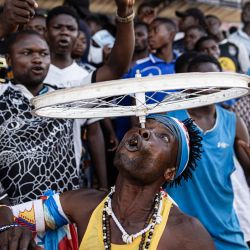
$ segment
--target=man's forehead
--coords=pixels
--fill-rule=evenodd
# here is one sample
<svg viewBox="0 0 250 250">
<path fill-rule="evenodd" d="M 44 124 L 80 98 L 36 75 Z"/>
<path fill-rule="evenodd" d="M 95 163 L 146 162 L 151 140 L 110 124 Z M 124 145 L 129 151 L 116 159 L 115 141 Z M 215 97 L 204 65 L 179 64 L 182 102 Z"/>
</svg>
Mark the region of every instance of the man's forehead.
<svg viewBox="0 0 250 250">
<path fill-rule="evenodd" d="M 59 14 L 55 16 L 52 18 L 50 23 L 60 23 L 65 24 L 65 22 L 77 25 L 77 23 L 76 19 L 72 16 L 68 14 L 64 13 L 60 14 Z"/>
<path fill-rule="evenodd" d="M 162 124 L 164 123 L 158 121 L 154 119 L 149 118 L 149 119 L 146 120 L 146 127 L 153 127 L 157 129 L 162 129 L 170 131 L 168 127 L 166 126 L 168 125 Z"/>
<path fill-rule="evenodd" d="M 25 34 L 17 37 L 16 41 L 13 45 L 13 47 L 21 48 L 26 47 L 33 47 L 37 45 L 38 47 L 38 45 L 43 48 L 48 48 L 48 46 L 45 40 L 40 37 L 39 35 L 33 34 Z"/>
</svg>

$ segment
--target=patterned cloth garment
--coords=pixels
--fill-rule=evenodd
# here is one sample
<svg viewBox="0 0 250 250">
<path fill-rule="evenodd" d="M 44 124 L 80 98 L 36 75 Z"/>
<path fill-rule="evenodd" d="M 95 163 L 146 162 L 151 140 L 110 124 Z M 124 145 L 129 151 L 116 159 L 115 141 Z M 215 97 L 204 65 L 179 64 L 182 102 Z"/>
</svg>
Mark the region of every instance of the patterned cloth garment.
<svg viewBox="0 0 250 250">
<path fill-rule="evenodd" d="M 51 189 L 57 192 L 61 192 L 78 188 L 79 178 L 79 172 L 75 162 L 75 154 L 73 136 L 73 120 L 54 119 L 50 119 L 33 116 L 31 113 L 32 108 L 29 101 L 29 94 L 31 95 L 25 87 L 20 85 L 5 84 L 0 87 L 0 108 L 1 112 L 0 121 L 0 182 L 7 193 L 12 205 L 17 204 L 39 198 L 46 190 Z"/>
</svg>

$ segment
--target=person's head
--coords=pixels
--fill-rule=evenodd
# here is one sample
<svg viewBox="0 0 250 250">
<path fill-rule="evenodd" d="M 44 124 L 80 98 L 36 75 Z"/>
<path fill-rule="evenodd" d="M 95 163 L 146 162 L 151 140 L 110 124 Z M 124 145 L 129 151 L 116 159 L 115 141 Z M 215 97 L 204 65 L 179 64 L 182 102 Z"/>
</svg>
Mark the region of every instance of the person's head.
<svg viewBox="0 0 250 250">
<path fill-rule="evenodd" d="M 49 44 L 51 52 L 60 55 L 71 54 L 72 48 L 78 35 L 79 24 L 79 20 L 75 12 L 71 9 L 67 7 L 63 6 L 59 6 L 49 11 L 46 21 L 47 30 L 46 35 L 47 40 Z"/>
<path fill-rule="evenodd" d="M 145 128 L 134 128 L 127 132 L 117 149 L 114 160 L 114 164 L 118 169 L 121 175 L 138 185 L 150 185 L 155 183 L 161 186 L 165 183 L 179 184 L 182 179 L 188 180 L 191 176 L 191 170 L 194 170 L 196 164 L 196 160 L 200 158 L 201 148 L 201 138 L 191 119 L 186 120 L 182 123 L 176 119 L 163 115 L 150 115 L 147 120 Z"/>
<path fill-rule="evenodd" d="M 137 11 L 137 19 L 139 22 L 143 22 L 148 24 L 148 25 L 157 17 L 156 8 L 149 3 L 143 3 L 139 5 Z"/>
<path fill-rule="evenodd" d="M 37 32 L 28 30 L 24 30 L 16 33 L 12 33 L 6 40 L 6 51 L 7 49 L 6 59 L 8 64 L 12 69 L 15 83 L 18 83 L 24 85 L 28 88 L 31 87 L 35 87 L 43 82 L 47 74 L 50 63 L 50 57 L 49 48 L 44 38 Z"/>
<path fill-rule="evenodd" d="M 175 23 L 170 19 L 166 18 L 157 18 L 150 24 L 149 29 L 149 45 L 151 49 L 155 50 L 159 50 L 165 47 L 166 46 L 172 45 L 175 36 L 177 31 Z"/>
<path fill-rule="evenodd" d="M 246 2 L 243 6 L 241 15 L 241 19 L 242 21 L 245 25 L 249 25 L 250 23 L 250 1 Z"/>
<path fill-rule="evenodd" d="M 217 59 L 219 58 L 220 54 L 220 50 L 218 44 L 215 39 L 215 38 L 208 36 L 204 37 L 203 37 L 198 40 L 195 46 L 195 49 L 196 51 L 204 53 L 214 57 Z"/>
<path fill-rule="evenodd" d="M 182 54 L 182 55 L 178 57 L 175 63 L 175 73 L 184 73 L 188 72 L 187 70 L 190 62 L 192 59 L 198 55 L 198 53 L 194 51 L 190 51 L 192 52 L 187 52 Z"/>
<path fill-rule="evenodd" d="M 183 32 L 185 32 L 187 28 L 188 28 L 191 26 L 200 26 L 206 29 L 206 24 L 205 17 L 203 13 L 200 9 L 196 8 L 190 8 L 186 10 L 182 12 L 183 11 L 176 11 L 176 16 L 180 18 L 181 18 L 179 24 L 179 30 Z"/>
<path fill-rule="evenodd" d="M 186 50 L 190 51 L 194 49 L 196 43 L 201 37 L 206 36 L 206 32 L 205 31 L 202 27 L 198 26 L 191 26 L 185 31 L 184 42 L 184 46 Z"/>
<path fill-rule="evenodd" d="M 207 15 L 206 18 L 207 28 L 210 35 L 215 36 L 221 32 L 220 27 L 221 29 L 221 21 L 217 16 L 213 15 Z"/>
<path fill-rule="evenodd" d="M 90 30 L 92 36 L 97 32 L 103 29 L 103 27 L 100 17 L 96 15 L 92 15 L 88 16 L 85 20 Z"/>
<path fill-rule="evenodd" d="M 201 55 L 198 55 L 191 60 L 188 67 L 188 72 L 222 72 L 222 68 L 220 64 L 216 58 L 212 56 L 204 54 L 199 54 Z"/>
<path fill-rule="evenodd" d="M 39 33 L 40 35 L 44 36 L 46 31 L 46 17 L 44 15 L 40 14 L 36 14 L 24 27 L 24 29 L 31 30 L 33 30 Z"/>
<path fill-rule="evenodd" d="M 134 24 L 135 36 L 135 47 L 134 52 L 137 53 L 144 51 L 148 49 L 148 25 L 146 23 L 138 22 Z"/>
<path fill-rule="evenodd" d="M 87 39 L 85 33 L 81 31 L 80 30 L 77 38 L 74 44 L 72 51 L 72 58 L 75 59 L 80 59 L 83 55 L 87 47 Z"/>
</svg>

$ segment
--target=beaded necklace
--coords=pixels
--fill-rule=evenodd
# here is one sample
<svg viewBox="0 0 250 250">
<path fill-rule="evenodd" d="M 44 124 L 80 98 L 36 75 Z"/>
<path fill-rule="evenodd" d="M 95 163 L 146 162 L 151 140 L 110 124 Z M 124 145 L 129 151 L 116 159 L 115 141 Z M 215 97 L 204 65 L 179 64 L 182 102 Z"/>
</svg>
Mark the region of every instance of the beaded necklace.
<svg viewBox="0 0 250 250">
<path fill-rule="evenodd" d="M 145 222 L 144 228 L 140 232 L 133 234 L 128 234 L 118 220 L 116 216 L 112 210 L 112 197 L 115 191 L 115 187 L 112 187 L 110 192 L 107 197 L 104 203 L 104 207 L 102 215 L 103 227 L 103 238 L 105 250 L 111 250 L 111 238 L 110 217 L 111 217 L 122 234 L 122 238 L 123 242 L 127 244 L 131 244 L 136 238 L 142 236 L 142 238 L 139 246 L 139 250 L 145 250 L 149 249 L 152 238 L 156 224 L 160 224 L 162 220 L 161 211 L 162 213 L 163 198 L 165 194 L 162 190 L 158 193 L 156 195 L 154 200 L 154 204 L 153 211 L 150 213 L 146 223 Z M 148 234 L 147 241 L 146 238 L 146 233 L 149 232 Z M 144 243 L 145 247 L 143 249 Z M 146 245 L 145 242 L 146 241 Z"/>
</svg>

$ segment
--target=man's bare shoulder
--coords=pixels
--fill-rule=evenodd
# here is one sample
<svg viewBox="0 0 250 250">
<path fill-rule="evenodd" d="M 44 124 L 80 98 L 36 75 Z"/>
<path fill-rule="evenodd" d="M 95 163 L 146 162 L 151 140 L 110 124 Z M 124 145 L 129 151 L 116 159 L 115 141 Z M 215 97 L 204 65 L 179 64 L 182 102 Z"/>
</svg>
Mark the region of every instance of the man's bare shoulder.
<svg viewBox="0 0 250 250">
<path fill-rule="evenodd" d="M 160 243 L 158 250 L 166 249 L 166 241 L 167 243 L 168 249 L 177 250 L 199 250 L 197 249 L 215 250 L 214 244 L 212 239 L 207 231 L 201 223 L 195 218 L 187 215 L 180 211 L 178 207 L 173 206 L 170 212 L 169 219 Z"/>
<path fill-rule="evenodd" d="M 60 198 L 64 212 L 66 213 L 71 220 L 75 222 L 75 218 L 78 218 L 87 213 L 91 213 L 104 198 L 107 194 L 106 192 L 100 191 L 93 189 L 81 189 L 77 190 L 66 192 L 60 196 Z"/>
</svg>

